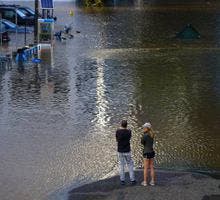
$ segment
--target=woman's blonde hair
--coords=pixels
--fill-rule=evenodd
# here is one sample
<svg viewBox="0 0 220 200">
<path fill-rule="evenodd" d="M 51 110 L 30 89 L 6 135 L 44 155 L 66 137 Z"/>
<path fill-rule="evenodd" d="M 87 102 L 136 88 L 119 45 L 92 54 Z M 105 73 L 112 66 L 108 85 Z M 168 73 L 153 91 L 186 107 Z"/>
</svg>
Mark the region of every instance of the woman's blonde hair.
<svg viewBox="0 0 220 200">
<path fill-rule="evenodd" d="M 151 138 L 154 138 L 155 137 L 155 133 L 153 129 L 151 128 L 150 127 L 148 133 Z"/>
</svg>

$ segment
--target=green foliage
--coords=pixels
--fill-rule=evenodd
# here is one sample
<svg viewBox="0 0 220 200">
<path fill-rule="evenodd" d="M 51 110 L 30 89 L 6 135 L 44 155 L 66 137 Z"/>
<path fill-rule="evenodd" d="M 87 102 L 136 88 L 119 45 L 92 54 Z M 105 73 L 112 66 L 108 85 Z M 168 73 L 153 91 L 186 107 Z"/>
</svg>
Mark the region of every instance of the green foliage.
<svg viewBox="0 0 220 200">
<path fill-rule="evenodd" d="M 87 7 L 103 7 L 103 0 L 84 0 L 84 5 Z"/>
</svg>

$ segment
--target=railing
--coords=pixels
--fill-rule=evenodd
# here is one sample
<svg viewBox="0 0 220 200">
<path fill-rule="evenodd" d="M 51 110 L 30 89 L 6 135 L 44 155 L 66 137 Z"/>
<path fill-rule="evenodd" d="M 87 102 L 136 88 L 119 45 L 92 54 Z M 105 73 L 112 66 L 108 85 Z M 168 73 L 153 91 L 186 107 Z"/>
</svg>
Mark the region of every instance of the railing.
<svg viewBox="0 0 220 200">
<path fill-rule="evenodd" d="M 39 53 L 37 52 L 41 50 L 41 46 L 39 45 L 35 45 L 37 46 L 30 47 L 24 50 L 24 53 L 27 59 L 31 59 L 32 58 Z"/>
</svg>

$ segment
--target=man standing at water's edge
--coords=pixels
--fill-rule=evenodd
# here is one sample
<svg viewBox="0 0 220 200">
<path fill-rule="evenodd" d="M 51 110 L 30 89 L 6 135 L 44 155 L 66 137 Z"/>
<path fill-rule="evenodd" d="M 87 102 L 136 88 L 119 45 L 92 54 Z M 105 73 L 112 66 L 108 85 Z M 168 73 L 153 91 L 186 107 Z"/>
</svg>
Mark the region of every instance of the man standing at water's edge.
<svg viewBox="0 0 220 200">
<path fill-rule="evenodd" d="M 125 185 L 125 168 L 126 164 L 127 164 L 129 171 L 129 173 L 131 184 L 135 184 L 136 183 L 134 173 L 134 163 L 131 157 L 131 151 L 130 142 L 132 134 L 131 135 L 131 130 L 127 129 L 127 122 L 126 120 L 122 120 L 121 124 L 121 128 L 116 131 L 116 139 L 118 146 L 118 152 L 119 166 L 120 180 L 122 185 Z"/>
</svg>

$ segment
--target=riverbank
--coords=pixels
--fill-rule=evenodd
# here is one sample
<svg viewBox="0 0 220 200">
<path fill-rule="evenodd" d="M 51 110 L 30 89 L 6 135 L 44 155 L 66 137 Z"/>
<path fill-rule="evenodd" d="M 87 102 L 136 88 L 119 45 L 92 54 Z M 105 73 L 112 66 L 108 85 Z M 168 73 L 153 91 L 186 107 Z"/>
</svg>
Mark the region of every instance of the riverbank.
<svg viewBox="0 0 220 200">
<path fill-rule="evenodd" d="M 220 182 L 219 175 L 211 176 L 203 174 L 198 173 L 173 171 L 157 170 L 157 185 L 153 187 L 151 186 L 144 187 L 140 185 L 142 178 L 142 171 L 136 171 L 136 177 L 138 182 L 136 186 L 131 186 L 128 182 L 125 187 L 120 185 L 119 178 L 118 176 L 113 177 L 79 187 L 70 191 L 68 200 L 136 200 L 134 199 L 141 200 L 202 200 L 220 200 Z"/>
</svg>

